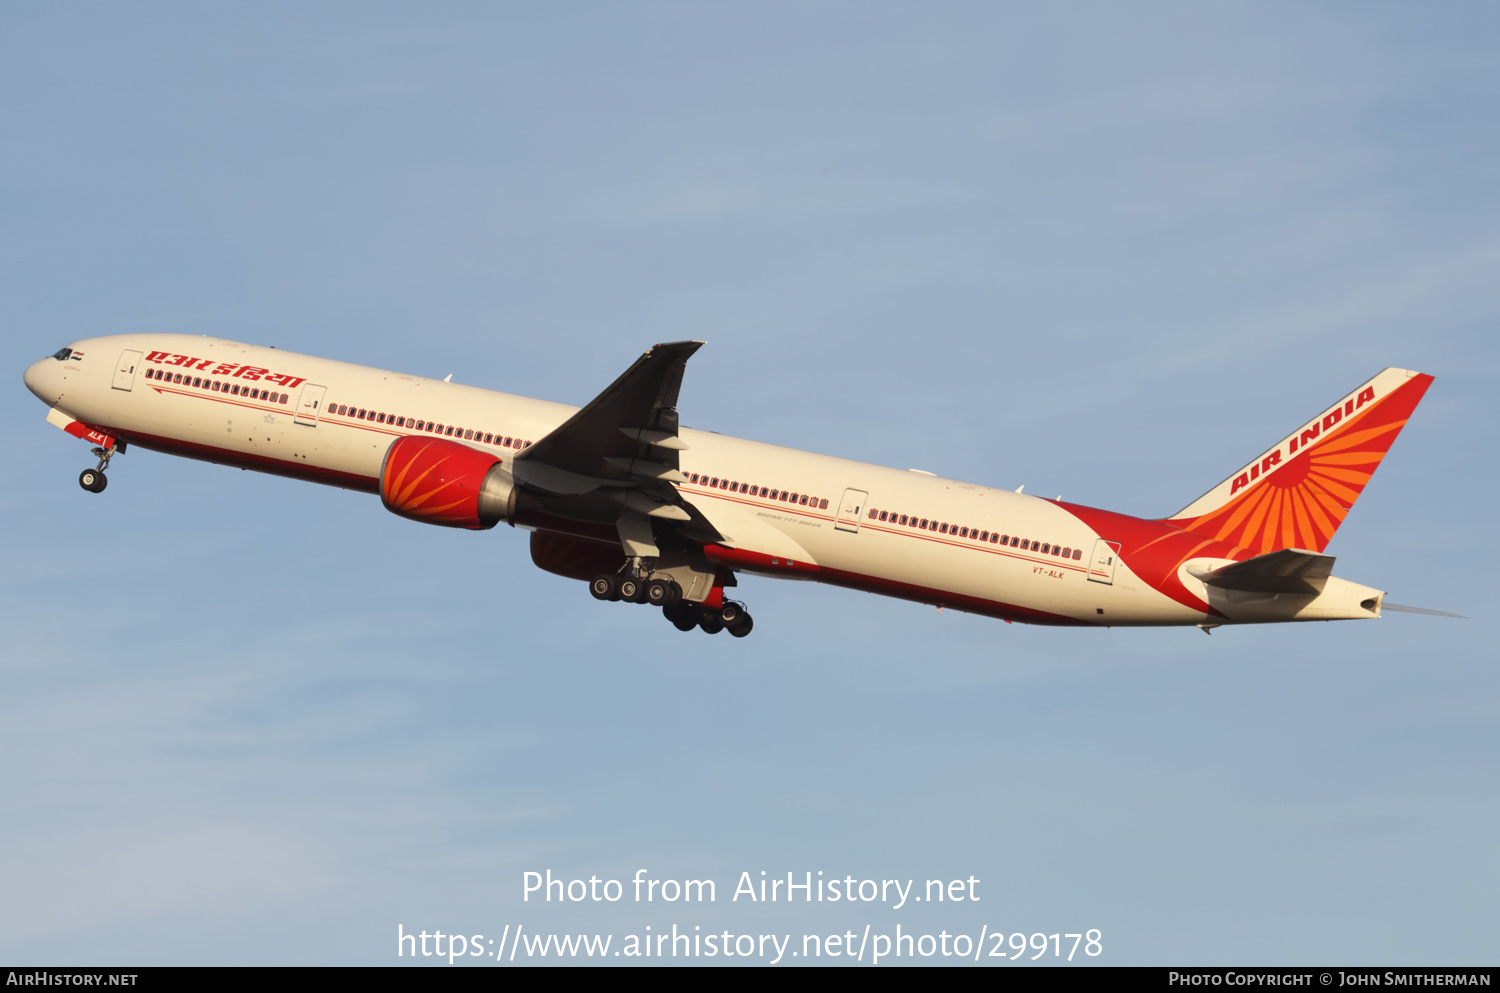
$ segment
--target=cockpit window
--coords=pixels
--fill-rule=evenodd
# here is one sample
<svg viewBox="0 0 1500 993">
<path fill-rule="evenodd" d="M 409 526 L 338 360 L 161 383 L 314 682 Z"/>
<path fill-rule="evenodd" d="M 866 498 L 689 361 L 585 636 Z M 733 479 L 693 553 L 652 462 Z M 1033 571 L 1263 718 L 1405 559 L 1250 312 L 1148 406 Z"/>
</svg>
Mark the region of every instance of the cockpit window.
<svg viewBox="0 0 1500 993">
<path fill-rule="evenodd" d="M 69 347 L 64 347 L 55 353 L 52 357 L 57 360 L 64 361 L 70 357 L 72 353 L 72 349 Z"/>
</svg>

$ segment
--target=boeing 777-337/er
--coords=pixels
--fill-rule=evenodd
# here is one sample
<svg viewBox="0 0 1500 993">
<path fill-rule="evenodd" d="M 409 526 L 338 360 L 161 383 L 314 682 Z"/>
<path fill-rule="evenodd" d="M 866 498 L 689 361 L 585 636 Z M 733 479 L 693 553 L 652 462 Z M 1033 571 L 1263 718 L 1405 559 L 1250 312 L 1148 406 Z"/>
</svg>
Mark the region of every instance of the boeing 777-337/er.
<svg viewBox="0 0 1500 993">
<path fill-rule="evenodd" d="M 1060 625 L 1190 625 L 1207 629 L 1225 624 L 1379 617 L 1385 593 L 1335 577 L 1325 548 L 1432 381 L 1429 375 L 1389 368 L 1362 384 L 1180 511 L 1154 520 L 680 427 L 676 402 L 686 363 L 702 342 L 657 344 L 583 408 L 207 337 L 139 333 L 81 340 L 28 367 L 24 383 L 50 408 L 46 420 L 92 445 L 99 464 L 79 476 L 84 490 L 103 492 L 110 460 L 131 446 L 379 494 L 389 511 L 417 522 L 478 530 L 504 523 L 529 529 L 532 560 L 544 570 L 586 582 L 595 598 L 658 605 L 677 628 L 747 635 L 753 622 L 742 604 L 725 596 L 739 573 L 822 582 L 1013 621 Z"/>
</svg>

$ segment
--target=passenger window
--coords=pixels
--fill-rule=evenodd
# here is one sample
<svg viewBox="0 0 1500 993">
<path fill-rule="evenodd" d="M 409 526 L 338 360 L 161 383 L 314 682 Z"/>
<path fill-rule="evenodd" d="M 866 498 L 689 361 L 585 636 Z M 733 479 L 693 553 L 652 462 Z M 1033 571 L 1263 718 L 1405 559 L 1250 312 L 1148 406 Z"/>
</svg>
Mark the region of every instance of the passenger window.
<svg viewBox="0 0 1500 993">
<path fill-rule="evenodd" d="M 827 509 L 828 505 L 828 499 L 820 499 L 819 509 Z"/>
</svg>

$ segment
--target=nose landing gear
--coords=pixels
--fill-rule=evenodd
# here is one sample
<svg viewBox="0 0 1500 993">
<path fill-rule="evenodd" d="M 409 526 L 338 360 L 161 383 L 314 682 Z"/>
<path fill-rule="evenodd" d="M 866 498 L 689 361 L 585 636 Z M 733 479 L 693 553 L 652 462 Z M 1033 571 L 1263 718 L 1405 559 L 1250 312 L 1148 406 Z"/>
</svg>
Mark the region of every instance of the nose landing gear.
<svg viewBox="0 0 1500 993">
<path fill-rule="evenodd" d="M 106 449 L 101 447 L 96 447 L 91 451 L 99 460 L 99 464 L 95 469 L 83 471 L 79 477 L 79 483 L 82 488 L 90 492 L 99 493 L 105 489 L 108 481 L 104 471 L 116 452 L 115 448 Z"/>
</svg>

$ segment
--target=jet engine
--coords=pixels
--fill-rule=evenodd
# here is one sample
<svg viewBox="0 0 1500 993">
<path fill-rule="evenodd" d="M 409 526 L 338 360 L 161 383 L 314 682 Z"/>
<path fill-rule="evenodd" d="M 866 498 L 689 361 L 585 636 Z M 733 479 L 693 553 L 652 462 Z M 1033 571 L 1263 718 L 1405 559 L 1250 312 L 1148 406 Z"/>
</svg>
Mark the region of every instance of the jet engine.
<svg viewBox="0 0 1500 993">
<path fill-rule="evenodd" d="M 408 436 L 394 440 L 385 457 L 380 478 L 382 502 L 390 512 L 422 523 L 471 529 L 487 529 L 514 518 L 519 492 L 510 473 L 503 468 L 497 456 L 448 439 Z"/>
</svg>

